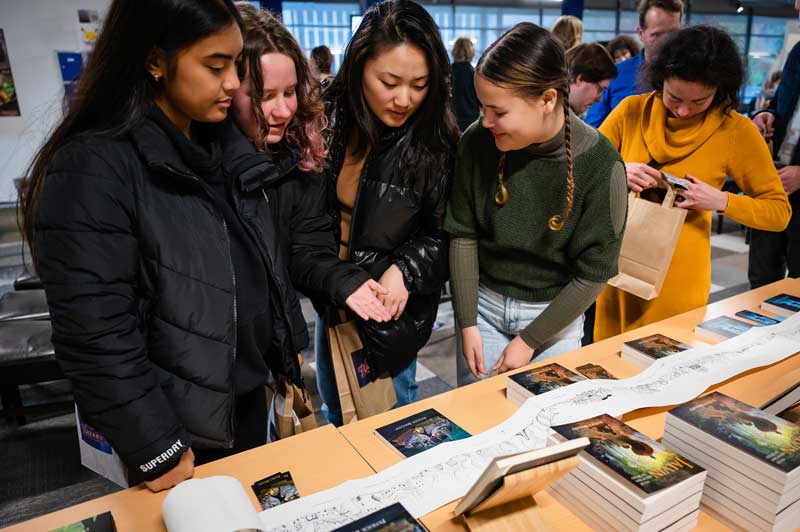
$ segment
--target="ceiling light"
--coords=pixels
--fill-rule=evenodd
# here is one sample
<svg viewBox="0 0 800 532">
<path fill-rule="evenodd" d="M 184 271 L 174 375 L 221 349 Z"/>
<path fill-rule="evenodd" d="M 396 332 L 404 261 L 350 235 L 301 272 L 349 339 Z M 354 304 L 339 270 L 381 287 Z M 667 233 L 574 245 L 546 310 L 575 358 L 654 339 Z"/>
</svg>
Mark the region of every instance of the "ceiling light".
<svg viewBox="0 0 800 532">
<path fill-rule="evenodd" d="M 742 13 L 744 10 L 744 8 L 741 2 L 737 2 L 736 12 L 738 13 Z"/>
</svg>

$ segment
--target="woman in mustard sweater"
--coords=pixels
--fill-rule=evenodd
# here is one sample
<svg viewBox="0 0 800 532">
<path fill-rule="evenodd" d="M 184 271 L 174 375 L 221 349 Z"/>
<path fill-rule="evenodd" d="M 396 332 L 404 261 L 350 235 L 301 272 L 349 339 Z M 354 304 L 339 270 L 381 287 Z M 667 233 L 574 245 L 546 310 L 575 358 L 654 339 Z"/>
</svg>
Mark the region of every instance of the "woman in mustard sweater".
<svg viewBox="0 0 800 532">
<path fill-rule="evenodd" d="M 675 205 L 689 210 L 661 292 L 657 298 L 646 301 L 609 285 L 597 300 L 595 340 L 599 340 L 706 305 L 710 289 L 710 229 L 713 211 L 751 228 L 772 231 L 782 231 L 788 223 L 791 209 L 766 145 L 751 121 L 735 111 L 738 104 L 737 93 L 743 80 L 744 70 L 736 44 L 725 31 L 705 26 L 694 26 L 676 32 L 663 46 L 647 72 L 655 92 L 627 98 L 610 115 L 599 129 L 620 152 L 626 164 L 628 187 L 636 193 L 653 186 L 660 173 L 656 168 L 690 181 L 688 189 L 680 194 L 684 199 Z M 727 176 L 731 176 L 745 195 L 738 195 L 721 191 Z"/>
</svg>

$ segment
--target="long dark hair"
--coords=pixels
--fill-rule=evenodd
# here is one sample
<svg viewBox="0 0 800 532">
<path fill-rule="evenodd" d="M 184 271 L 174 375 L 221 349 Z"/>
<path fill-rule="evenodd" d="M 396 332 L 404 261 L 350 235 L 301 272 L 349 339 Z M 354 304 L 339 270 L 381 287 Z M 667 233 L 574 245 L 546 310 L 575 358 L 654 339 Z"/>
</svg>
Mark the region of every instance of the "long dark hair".
<svg viewBox="0 0 800 532">
<path fill-rule="evenodd" d="M 138 125 L 161 89 L 145 69 L 148 59 L 155 50 L 165 52 L 169 68 L 173 68 L 179 51 L 233 23 L 241 26 L 241 21 L 232 0 L 115 0 L 110 7 L 102 30 L 87 65 L 81 74 L 79 84 L 64 117 L 34 157 L 20 193 L 18 214 L 25 239 L 32 245 L 34 233 L 34 221 L 38 198 L 42 190 L 50 162 L 57 151 L 69 141 L 81 135 L 92 133 L 114 138 L 122 137 Z"/>
<path fill-rule="evenodd" d="M 726 31 L 712 26 L 699 25 L 685 28 L 673 33 L 659 49 L 659 54 L 647 64 L 646 74 L 653 88 L 659 92 L 663 91 L 664 80 L 674 77 L 690 82 L 697 82 L 717 89 L 711 106 L 723 106 L 723 111 L 736 110 L 739 104 L 739 90 L 745 79 L 745 68 L 736 43 Z"/>
<path fill-rule="evenodd" d="M 260 60 L 263 55 L 270 53 L 278 53 L 286 55 L 293 61 L 297 78 L 296 94 L 297 98 L 297 110 L 287 128 L 283 139 L 280 144 L 299 153 L 301 159 L 299 164 L 300 170 L 319 172 L 325 167 L 327 152 L 323 136 L 323 131 L 327 123 L 324 113 L 324 105 L 319 95 L 318 84 L 311 75 L 310 67 L 300 46 L 283 24 L 267 11 L 257 8 L 246 2 L 238 2 L 237 6 L 244 22 L 245 35 L 242 62 L 247 65 L 250 75 L 252 108 L 258 127 L 255 142 L 259 149 L 268 153 L 272 150 L 266 141 L 269 129 L 269 125 L 261 107 L 264 82 Z"/>
<path fill-rule="evenodd" d="M 496 85 L 514 90 L 522 97 L 536 98 L 542 95 L 546 90 L 555 89 L 561 102 L 565 120 L 565 138 L 567 162 L 566 205 L 562 213 L 551 216 L 548 226 L 554 230 L 560 230 L 572 209 L 574 196 L 573 156 L 571 142 L 571 120 L 568 101 L 570 80 L 564 49 L 549 31 L 535 24 L 524 22 L 516 25 L 505 33 L 484 52 L 478 62 L 476 72 Z"/>
<path fill-rule="evenodd" d="M 346 142 L 352 140 L 353 153 L 361 156 L 368 150 L 376 147 L 380 139 L 382 127 L 377 118 L 373 116 L 364 97 L 362 83 L 365 63 L 388 47 L 405 43 L 412 44 L 420 48 L 427 58 L 429 73 L 429 90 L 422 105 L 409 120 L 410 136 L 401 159 L 412 168 L 418 168 L 430 162 L 430 155 L 450 151 L 458 138 L 458 129 L 451 108 L 451 68 L 446 50 L 441 40 L 439 29 L 432 17 L 422 6 L 410 0 L 385 0 L 369 9 L 346 49 L 341 66 L 326 95 L 327 99 L 341 106 L 348 131 L 344 131 L 342 138 Z"/>
</svg>

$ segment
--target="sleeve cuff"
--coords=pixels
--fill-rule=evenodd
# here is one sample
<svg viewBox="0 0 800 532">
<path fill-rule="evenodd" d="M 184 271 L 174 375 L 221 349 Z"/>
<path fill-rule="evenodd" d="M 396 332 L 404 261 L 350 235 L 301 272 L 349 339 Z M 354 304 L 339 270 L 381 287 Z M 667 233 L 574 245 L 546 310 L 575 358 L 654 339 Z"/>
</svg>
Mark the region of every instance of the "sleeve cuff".
<svg viewBox="0 0 800 532">
<path fill-rule="evenodd" d="M 174 435 L 160 439 L 157 443 L 127 457 L 125 461 L 127 466 L 135 469 L 137 475 L 141 475 L 144 481 L 154 480 L 174 468 L 179 462 L 182 456 L 191 446 L 191 438 L 185 430 L 180 430 Z"/>
<path fill-rule="evenodd" d="M 403 276 L 405 286 L 409 293 L 411 294 L 414 282 L 414 278 L 412 274 L 405 261 L 400 257 L 395 255 L 393 262 L 400 270 Z"/>
</svg>

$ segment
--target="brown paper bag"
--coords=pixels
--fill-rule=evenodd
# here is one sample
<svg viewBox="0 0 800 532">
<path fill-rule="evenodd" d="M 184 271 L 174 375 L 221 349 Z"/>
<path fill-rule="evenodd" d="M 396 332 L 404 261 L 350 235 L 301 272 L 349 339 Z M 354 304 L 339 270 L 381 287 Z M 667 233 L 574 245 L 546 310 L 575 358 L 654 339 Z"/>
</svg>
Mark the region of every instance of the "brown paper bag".
<svg viewBox="0 0 800 532">
<path fill-rule="evenodd" d="M 289 383 L 285 383 L 283 393 L 279 389 L 275 393 L 271 407 L 274 411 L 274 427 L 277 437 L 273 436 L 270 440 L 287 438 L 300 433 L 309 431 L 317 427 L 310 396 L 307 391 Z"/>
<path fill-rule="evenodd" d="M 677 193 L 672 185 L 665 183 L 666 187 L 666 194 L 661 204 L 646 200 L 631 192 L 628 199 L 628 210 L 626 227 L 619 259 L 619 274 L 608 281 L 610 285 L 649 301 L 658 296 L 669 268 L 687 212 L 685 209 L 673 206 Z"/>
<path fill-rule="evenodd" d="M 364 349 L 354 321 L 348 321 L 328 328 L 328 337 L 339 396 L 343 422 L 345 424 L 387 411 L 395 405 L 397 400 L 392 380 L 388 374 L 378 377 L 374 376 L 365 355 Z"/>
</svg>

